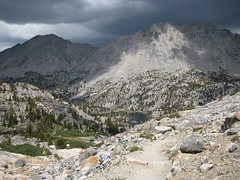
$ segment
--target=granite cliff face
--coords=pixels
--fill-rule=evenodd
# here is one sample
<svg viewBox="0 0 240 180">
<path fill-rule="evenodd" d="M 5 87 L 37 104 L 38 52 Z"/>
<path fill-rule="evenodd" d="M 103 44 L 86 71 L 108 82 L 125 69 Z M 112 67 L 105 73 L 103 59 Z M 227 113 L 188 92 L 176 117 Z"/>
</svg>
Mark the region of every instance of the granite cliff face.
<svg viewBox="0 0 240 180">
<path fill-rule="evenodd" d="M 111 78 L 115 80 L 126 78 L 139 73 L 154 70 L 159 70 L 167 72 L 173 72 L 180 69 L 186 70 L 195 69 L 206 72 L 209 71 L 218 71 L 222 69 L 226 70 L 232 74 L 239 74 L 240 64 L 240 57 L 239 53 L 240 47 L 240 36 L 237 34 L 233 34 L 228 30 L 222 27 L 208 23 L 198 21 L 191 24 L 175 26 L 167 23 L 154 25 L 146 31 L 142 31 L 132 35 L 121 37 L 100 48 L 97 52 L 90 57 L 89 62 L 97 63 L 95 67 L 91 63 L 85 66 L 91 73 L 90 79 L 93 77 L 98 80 Z"/>
<path fill-rule="evenodd" d="M 220 26 L 210 24 L 198 21 L 191 24 L 174 26 L 169 23 L 154 25 L 148 30 L 128 36 L 121 37 L 99 49 L 94 55 L 90 57 L 90 62 L 96 59 L 97 68 L 93 66 L 90 70 L 89 81 L 85 84 L 74 85 L 72 90 L 80 93 L 77 97 L 84 97 L 90 103 L 100 105 L 107 107 L 121 107 L 136 111 L 155 111 L 163 113 L 167 113 L 185 108 L 192 105 L 202 105 L 220 97 L 233 92 L 239 89 L 239 77 L 240 61 L 239 50 L 240 46 L 239 35 L 233 34 L 228 30 Z"/>
</svg>

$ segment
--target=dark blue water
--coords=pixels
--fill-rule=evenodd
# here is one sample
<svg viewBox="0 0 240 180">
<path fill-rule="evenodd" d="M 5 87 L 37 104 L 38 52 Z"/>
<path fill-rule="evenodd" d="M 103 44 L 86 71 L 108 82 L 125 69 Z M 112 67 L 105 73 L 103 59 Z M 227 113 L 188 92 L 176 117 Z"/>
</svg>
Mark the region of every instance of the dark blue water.
<svg viewBox="0 0 240 180">
<path fill-rule="evenodd" d="M 139 124 L 148 120 L 148 116 L 146 114 L 139 112 L 133 112 L 135 113 L 130 113 L 130 114 L 132 118 L 130 121 L 127 122 L 132 126 L 137 125 L 135 124 Z"/>
</svg>

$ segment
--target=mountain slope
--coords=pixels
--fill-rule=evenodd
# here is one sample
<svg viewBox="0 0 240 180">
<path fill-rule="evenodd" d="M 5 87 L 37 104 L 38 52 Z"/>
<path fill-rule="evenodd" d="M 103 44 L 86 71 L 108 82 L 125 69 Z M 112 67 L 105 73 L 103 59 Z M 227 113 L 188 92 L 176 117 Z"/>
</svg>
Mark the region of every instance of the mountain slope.
<svg viewBox="0 0 240 180">
<path fill-rule="evenodd" d="M 189 70 L 190 69 L 197 69 L 203 71 L 217 71 L 224 69 L 233 74 L 239 74 L 240 64 L 240 35 L 231 33 L 230 31 L 220 26 L 209 23 L 205 23 L 201 21 L 197 21 L 191 24 L 175 26 L 168 23 L 162 23 L 152 26 L 149 30 L 139 32 L 129 36 L 124 36 L 117 39 L 100 48 L 97 52 L 90 57 L 88 64 L 84 64 L 84 67 L 90 70 L 91 75 L 89 79 L 95 78 L 100 79 L 106 79 L 111 77 L 116 80 L 129 77 L 134 74 L 137 74 L 145 71 L 158 70 L 169 72 L 173 72 L 179 69 Z M 102 78 L 98 76 L 102 74 Z M 95 66 L 92 66 L 94 61 Z M 79 69 L 83 67 L 82 65 Z"/>
<path fill-rule="evenodd" d="M 13 77 L 17 77 L 21 76 L 26 72 L 30 71 L 39 73 L 43 75 L 49 73 L 56 71 L 63 70 L 61 69 L 69 70 L 85 61 L 97 48 L 87 44 L 82 44 L 78 43 L 74 44 L 55 35 L 51 34 L 49 35 L 37 36 L 22 44 L 19 44 L 15 46 L 0 53 L 0 75 L 3 75 Z"/>
<path fill-rule="evenodd" d="M 21 45 L 16 46 L 0 53 L 0 75 L 8 76 L 3 81 L 8 82 L 23 81 L 46 88 L 56 88 L 54 87 L 67 88 L 70 92 L 80 88 L 80 84 L 85 81 L 89 82 L 90 86 L 99 80 L 108 79 L 115 82 L 122 78 L 126 79 L 143 72 L 155 70 L 172 73 L 180 69 L 186 70 L 195 69 L 206 72 L 209 71 L 224 71 L 233 74 L 240 74 L 240 35 L 236 34 L 232 34 L 229 30 L 220 26 L 200 21 L 197 21 L 190 24 L 176 26 L 166 23 L 155 24 L 147 30 L 138 32 L 132 35 L 120 37 L 99 48 L 95 48 L 90 45 L 75 44 L 54 35 L 37 36 Z"/>
<path fill-rule="evenodd" d="M 193 70 L 186 71 L 182 70 L 171 73 L 158 70 L 149 71 L 137 74 L 126 79 L 121 79 L 116 82 L 112 82 L 108 80 L 100 80 L 95 83 L 80 90 L 80 96 L 86 99 L 88 103 L 95 105 L 109 107 L 119 107 L 133 111 L 151 111 L 155 117 L 164 114 L 178 111 L 188 107 L 193 107 L 197 105 L 203 105 L 214 100 L 236 91 L 240 89 L 240 77 L 222 73 L 210 72 L 206 73 L 201 71 Z"/>
</svg>

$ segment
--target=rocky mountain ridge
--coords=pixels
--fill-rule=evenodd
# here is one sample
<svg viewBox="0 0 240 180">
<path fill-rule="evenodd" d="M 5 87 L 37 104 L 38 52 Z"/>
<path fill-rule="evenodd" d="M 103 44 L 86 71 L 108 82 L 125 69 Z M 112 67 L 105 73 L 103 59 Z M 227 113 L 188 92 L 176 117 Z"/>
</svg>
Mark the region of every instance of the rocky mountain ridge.
<svg viewBox="0 0 240 180">
<path fill-rule="evenodd" d="M 117 81 L 122 78 L 125 79 L 143 72 L 155 70 L 159 70 L 163 72 L 173 72 L 180 69 L 186 70 L 195 69 L 203 71 L 218 71 L 223 69 L 231 74 L 239 74 L 240 65 L 239 49 L 240 51 L 240 38 L 238 34 L 233 34 L 228 30 L 218 25 L 197 21 L 187 25 L 181 25 L 175 26 L 168 23 L 155 24 L 146 31 L 141 31 L 131 35 L 120 37 L 99 48 L 88 45 L 75 44 L 52 35 L 44 36 L 38 36 L 23 44 L 14 47 L 0 53 L 0 59 L 1 75 L 5 75 L 4 80 L 9 82 L 20 81 L 30 81 L 36 85 L 42 85 L 46 88 L 75 86 L 86 81 L 91 84 L 99 80 L 106 80 L 110 78 L 111 81 Z M 24 75 L 20 78 L 16 76 Z M 10 78 L 15 75 L 16 78 Z M 48 71 L 48 75 L 44 74 Z M 69 88 L 70 92 L 73 89 Z"/>
<path fill-rule="evenodd" d="M 122 78 L 127 78 L 139 73 L 154 70 L 160 70 L 164 72 L 173 72 L 180 69 L 186 70 L 193 69 L 201 70 L 205 72 L 210 71 L 218 71 L 223 68 L 233 74 L 239 74 L 239 62 L 240 58 L 239 53 L 240 47 L 239 34 L 233 34 L 228 30 L 213 24 L 200 21 L 197 21 L 187 25 L 180 25 L 176 26 L 166 23 L 155 24 L 146 31 L 141 31 L 132 35 L 120 37 L 99 49 L 94 55 L 90 57 L 90 61 L 97 63 L 98 67 L 92 68 L 91 72 L 96 80 L 106 79 L 110 78 L 118 80 Z"/>
<path fill-rule="evenodd" d="M 153 117 L 156 117 L 165 114 L 178 111 L 183 109 L 205 104 L 239 90 L 240 86 L 240 80 L 239 76 L 232 76 L 223 72 L 218 73 L 214 72 L 210 72 L 206 73 L 201 71 L 195 70 L 186 71 L 182 70 L 176 71 L 174 73 L 164 72 L 160 70 L 154 70 L 141 73 L 137 75 L 124 79 L 119 80 L 116 82 L 109 80 L 105 80 L 97 81 L 95 84 L 83 86 L 83 88 L 78 90 L 81 92 L 80 97 L 86 99 L 89 104 L 93 104 L 98 106 L 102 106 L 110 108 L 117 107 L 133 111 L 149 111 L 153 112 Z"/>
<path fill-rule="evenodd" d="M 18 44 L 15 46 L 0 53 L 0 75 L 4 75 L 10 77 L 16 77 L 23 76 L 24 73 L 31 72 L 39 73 L 42 75 L 50 74 L 62 70 L 70 70 L 88 59 L 91 54 L 98 49 L 88 44 L 73 43 L 67 40 L 65 40 L 53 34 L 41 36 L 40 35 L 36 36 L 22 44 Z"/>
</svg>

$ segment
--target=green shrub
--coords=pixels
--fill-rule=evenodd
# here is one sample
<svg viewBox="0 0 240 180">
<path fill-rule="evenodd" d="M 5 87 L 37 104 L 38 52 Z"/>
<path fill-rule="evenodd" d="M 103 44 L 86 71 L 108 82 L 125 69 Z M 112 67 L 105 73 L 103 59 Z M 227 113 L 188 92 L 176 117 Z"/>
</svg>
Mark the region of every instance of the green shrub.
<svg viewBox="0 0 240 180">
<path fill-rule="evenodd" d="M 159 121 L 164 118 L 168 116 L 167 115 L 163 115 L 155 119 Z"/>
<path fill-rule="evenodd" d="M 171 151 L 166 152 L 170 154 L 169 156 L 169 159 L 171 159 L 178 154 L 178 150 L 175 150 Z"/>
<path fill-rule="evenodd" d="M 72 129 L 67 131 L 62 129 L 59 129 L 57 130 L 56 131 L 55 137 L 56 136 L 62 135 L 60 136 L 65 137 L 80 137 L 95 136 L 96 134 L 96 132 L 91 132 L 85 131 L 87 132 L 82 132 L 76 129 Z"/>
<path fill-rule="evenodd" d="M 55 143 L 56 148 L 58 149 L 62 149 L 66 148 L 66 144 L 64 139 L 60 138 L 61 139 L 57 139 Z"/>
<path fill-rule="evenodd" d="M 171 125 L 171 128 L 174 130 L 176 130 L 176 126 L 175 125 Z"/>
<path fill-rule="evenodd" d="M 67 141 L 69 145 L 70 144 L 69 148 L 71 149 L 72 148 L 81 148 L 85 149 L 91 146 L 93 147 L 96 145 L 94 143 L 81 140 L 69 140 Z"/>
<path fill-rule="evenodd" d="M 133 146 L 130 148 L 130 152 L 139 151 L 141 151 L 143 149 L 137 146 Z"/>
<path fill-rule="evenodd" d="M 230 96 L 233 96 L 239 92 L 240 92 L 240 90 L 238 90 L 236 91 L 231 93 Z"/>
<path fill-rule="evenodd" d="M 182 116 L 178 113 L 171 113 L 169 116 L 169 118 L 176 118 L 174 117 L 179 118 Z"/>
<path fill-rule="evenodd" d="M 42 148 L 28 144 L 13 146 L 15 145 L 10 145 L 12 144 L 8 141 L 5 141 L 1 143 L 0 146 L 2 149 L 0 150 L 8 151 L 10 152 L 22 154 L 32 156 L 38 156 L 51 155 L 51 153 L 48 149 Z"/>
<path fill-rule="evenodd" d="M 140 137 L 148 139 L 150 139 L 152 142 L 154 138 L 154 141 L 156 139 L 154 135 L 150 133 L 146 132 L 145 132 L 141 134 L 140 133 Z"/>
<path fill-rule="evenodd" d="M 193 105 L 191 105 L 187 106 L 187 107 L 182 110 L 184 111 L 191 110 L 197 108 Z"/>
<path fill-rule="evenodd" d="M 54 158 L 58 160 L 62 159 L 56 154 L 54 154 Z"/>
</svg>

